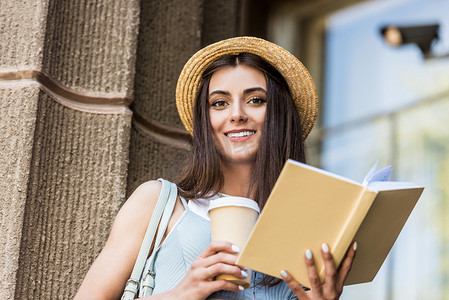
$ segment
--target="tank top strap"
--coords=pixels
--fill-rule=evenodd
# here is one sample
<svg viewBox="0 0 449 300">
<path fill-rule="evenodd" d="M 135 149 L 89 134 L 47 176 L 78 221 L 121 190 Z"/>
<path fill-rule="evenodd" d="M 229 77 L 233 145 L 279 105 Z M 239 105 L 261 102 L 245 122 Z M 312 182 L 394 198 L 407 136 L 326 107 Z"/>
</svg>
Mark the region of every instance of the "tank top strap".
<svg viewBox="0 0 449 300">
<path fill-rule="evenodd" d="M 185 209 L 185 210 L 189 210 L 188 205 L 186 201 L 183 197 L 180 196 L 180 199 Z"/>
</svg>

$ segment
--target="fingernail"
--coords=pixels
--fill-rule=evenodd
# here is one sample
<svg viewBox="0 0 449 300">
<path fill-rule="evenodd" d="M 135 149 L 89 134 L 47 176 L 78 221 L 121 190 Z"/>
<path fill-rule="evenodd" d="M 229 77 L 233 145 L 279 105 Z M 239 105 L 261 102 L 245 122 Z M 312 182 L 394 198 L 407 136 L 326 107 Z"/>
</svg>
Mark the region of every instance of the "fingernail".
<svg viewBox="0 0 449 300">
<path fill-rule="evenodd" d="M 312 259 L 312 253 L 310 249 L 307 249 L 305 253 L 308 260 L 309 258 L 309 260 Z"/>
<path fill-rule="evenodd" d="M 240 252 L 240 248 L 237 246 L 236 245 L 232 245 L 231 249 L 235 252 L 238 253 Z"/>
<path fill-rule="evenodd" d="M 286 278 L 287 276 L 287 275 L 286 271 L 282 270 L 281 269 L 280 273 L 282 277 Z"/>
<path fill-rule="evenodd" d="M 244 289 L 244 287 L 240 285 L 238 287 L 240 291 L 243 291 Z"/>
<path fill-rule="evenodd" d="M 353 244 L 353 250 L 356 251 L 357 249 L 357 244 L 356 240 Z"/>
<path fill-rule="evenodd" d="M 329 252 L 329 248 L 327 244 L 325 243 L 323 243 L 321 247 L 324 253 L 328 253 Z"/>
<path fill-rule="evenodd" d="M 241 270 L 241 272 L 242 276 L 246 278 L 247 276 L 248 278 L 248 273 L 243 270 Z"/>
</svg>

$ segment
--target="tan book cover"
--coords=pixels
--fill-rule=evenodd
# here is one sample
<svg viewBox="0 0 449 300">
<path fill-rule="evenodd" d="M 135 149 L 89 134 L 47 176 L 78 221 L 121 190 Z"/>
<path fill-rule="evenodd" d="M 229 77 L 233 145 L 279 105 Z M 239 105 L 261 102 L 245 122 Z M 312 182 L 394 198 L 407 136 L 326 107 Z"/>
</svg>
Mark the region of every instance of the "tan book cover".
<svg viewBox="0 0 449 300">
<path fill-rule="evenodd" d="M 324 266 L 320 250 L 323 242 L 327 242 L 338 267 L 352 241 L 356 240 L 358 244 L 357 254 L 345 285 L 366 282 L 373 280 L 398 236 L 421 194 L 424 188 L 408 183 L 385 181 L 391 171 L 386 168 L 376 173 L 372 169 L 362 185 L 352 180 L 288 159 L 252 232 L 237 261 L 239 265 L 280 278 L 280 270 L 287 269 L 298 282 L 305 286 L 310 287 L 304 259 L 304 251 L 311 249 L 322 283 L 324 279 Z"/>
</svg>

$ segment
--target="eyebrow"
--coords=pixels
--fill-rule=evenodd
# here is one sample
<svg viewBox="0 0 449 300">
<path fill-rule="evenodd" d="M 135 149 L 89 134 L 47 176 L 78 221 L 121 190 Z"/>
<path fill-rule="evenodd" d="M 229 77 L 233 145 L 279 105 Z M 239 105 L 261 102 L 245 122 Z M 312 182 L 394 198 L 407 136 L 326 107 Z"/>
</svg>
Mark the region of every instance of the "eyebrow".
<svg viewBox="0 0 449 300">
<path fill-rule="evenodd" d="M 243 93 L 244 95 L 247 94 L 258 91 L 262 92 L 266 94 L 267 93 L 266 90 L 260 87 L 256 87 L 252 88 L 249 88 L 244 90 Z M 230 93 L 226 91 L 220 90 L 215 90 L 209 94 L 209 97 L 214 96 L 212 95 L 218 94 L 230 96 Z"/>
<path fill-rule="evenodd" d="M 255 87 L 253 88 L 249 88 L 244 90 L 244 94 L 247 94 L 258 91 L 262 92 L 266 94 L 267 93 L 266 90 L 260 87 Z"/>
<path fill-rule="evenodd" d="M 210 97 L 216 94 L 225 95 L 229 96 L 230 94 L 229 92 L 221 90 L 216 90 L 212 92 L 209 94 L 209 98 Z"/>
</svg>

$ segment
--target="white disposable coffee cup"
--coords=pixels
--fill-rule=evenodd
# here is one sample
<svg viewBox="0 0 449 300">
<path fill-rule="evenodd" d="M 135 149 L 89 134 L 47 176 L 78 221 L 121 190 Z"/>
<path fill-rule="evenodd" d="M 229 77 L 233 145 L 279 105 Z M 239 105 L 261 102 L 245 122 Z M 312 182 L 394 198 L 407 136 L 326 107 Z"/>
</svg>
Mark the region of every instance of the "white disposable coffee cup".
<svg viewBox="0 0 449 300">
<path fill-rule="evenodd" d="M 210 218 L 211 228 L 211 236 L 213 241 L 228 241 L 236 245 L 241 249 L 243 249 L 256 222 L 260 211 L 258 204 L 253 200 L 242 197 L 235 197 L 229 196 L 211 200 L 208 209 Z M 217 279 L 224 279 L 233 282 L 246 288 L 250 286 L 252 272 L 248 270 L 248 277 L 244 279 L 238 278 L 232 275 L 225 274 L 217 276 Z"/>
</svg>

